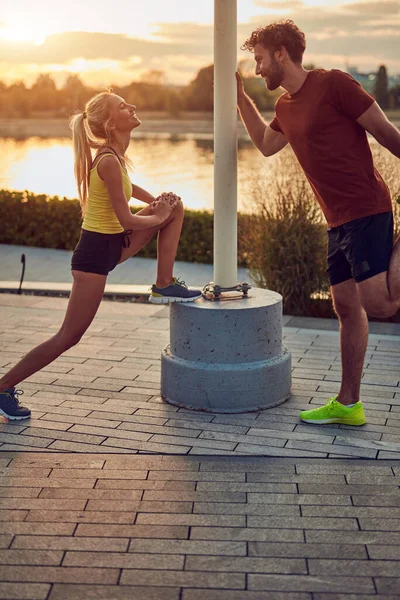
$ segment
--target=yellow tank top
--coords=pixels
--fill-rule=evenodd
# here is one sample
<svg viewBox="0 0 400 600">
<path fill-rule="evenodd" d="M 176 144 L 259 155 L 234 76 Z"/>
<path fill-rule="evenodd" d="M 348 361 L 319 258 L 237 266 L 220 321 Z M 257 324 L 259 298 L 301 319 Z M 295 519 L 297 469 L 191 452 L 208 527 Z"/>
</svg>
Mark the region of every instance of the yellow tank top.
<svg viewBox="0 0 400 600">
<path fill-rule="evenodd" d="M 111 234 L 123 232 L 124 230 L 117 218 L 112 205 L 105 183 L 100 177 L 97 170 L 98 165 L 105 155 L 114 156 L 112 153 L 103 153 L 95 166 L 90 172 L 88 196 L 86 211 L 82 225 L 83 229 L 100 233 Z M 123 191 L 128 202 L 132 195 L 132 184 L 127 173 L 120 164 L 122 176 Z"/>
</svg>

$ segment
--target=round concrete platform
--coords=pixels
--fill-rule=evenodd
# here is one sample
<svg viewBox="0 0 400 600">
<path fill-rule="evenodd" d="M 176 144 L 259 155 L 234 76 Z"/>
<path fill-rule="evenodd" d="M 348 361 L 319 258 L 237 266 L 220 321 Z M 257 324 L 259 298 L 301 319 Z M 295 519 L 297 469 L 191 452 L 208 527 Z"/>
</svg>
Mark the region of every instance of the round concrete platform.
<svg viewBox="0 0 400 600">
<path fill-rule="evenodd" d="M 161 395 L 166 402 L 190 409 L 221 413 L 236 413 L 260 410 L 281 404 L 289 397 L 291 381 L 291 355 L 282 345 L 282 297 L 275 292 L 252 287 L 248 297 L 238 300 L 227 300 L 213 301 L 202 299 L 192 303 L 175 303 L 171 305 L 170 326 L 170 344 L 163 350 L 161 362 Z"/>
</svg>

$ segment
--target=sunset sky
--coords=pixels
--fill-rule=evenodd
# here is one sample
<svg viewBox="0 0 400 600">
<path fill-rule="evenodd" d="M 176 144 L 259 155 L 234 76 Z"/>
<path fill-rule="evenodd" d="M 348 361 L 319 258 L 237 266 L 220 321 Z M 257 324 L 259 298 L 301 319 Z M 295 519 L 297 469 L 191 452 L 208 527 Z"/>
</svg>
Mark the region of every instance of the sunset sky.
<svg viewBox="0 0 400 600">
<path fill-rule="evenodd" d="M 86 83 L 93 85 L 125 84 L 141 78 L 150 70 L 164 70 L 168 83 L 185 85 L 190 82 L 200 68 L 211 63 L 213 59 L 213 0 L 148 0 L 139 2 L 132 0 L 86 0 L 80 6 L 76 3 L 45 0 L 2 0 L 0 18 L 0 79 L 8 84 L 21 78 L 31 85 L 39 73 L 50 73 L 60 86 L 68 73 L 79 74 Z M 238 0 L 238 58 L 249 57 L 239 47 L 254 28 L 280 18 L 291 18 L 305 31 L 307 39 L 305 62 L 312 62 L 321 67 L 346 69 L 346 61 L 363 71 L 376 70 L 381 63 L 386 64 L 391 75 L 400 73 L 400 0 L 363 0 L 359 1 L 323 0 Z"/>
</svg>

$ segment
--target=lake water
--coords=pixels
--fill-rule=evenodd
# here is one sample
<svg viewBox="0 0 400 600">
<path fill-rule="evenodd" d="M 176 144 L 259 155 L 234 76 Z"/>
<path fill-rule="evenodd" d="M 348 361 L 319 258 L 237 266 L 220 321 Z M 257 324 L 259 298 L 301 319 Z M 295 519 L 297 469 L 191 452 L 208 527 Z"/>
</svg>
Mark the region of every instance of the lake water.
<svg viewBox="0 0 400 600">
<path fill-rule="evenodd" d="M 213 209 L 213 144 L 211 140 L 185 139 L 176 140 L 155 138 L 147 139 L 134 138 L 131 142 L 128 152 L 135 165 L 135 171 L 130 174 L 132 182 L 146 189 L 155 196 L 164 191 L 172 191 L 181 196 L 186 207 L 192 209 Z M 72 142 L 67 138 L 45 138 L 33 137 L 26 139 L 0 138 L 0 154 L 2 158 L 0 172 L 0 188 L 16 191 L 28 190 L 37 194 L 56 195 L 69 198 L 78 198 L 73 172 L 73 161 Z M 269 170 L 275 158 L 266 159 L 257 151 L 251 143 L 240 142 L 238 152 L 238 208 L 242 211 L 248 210 L 249 206 L 246 196 L 246 185 L 251 171 Z"/>
</svg>

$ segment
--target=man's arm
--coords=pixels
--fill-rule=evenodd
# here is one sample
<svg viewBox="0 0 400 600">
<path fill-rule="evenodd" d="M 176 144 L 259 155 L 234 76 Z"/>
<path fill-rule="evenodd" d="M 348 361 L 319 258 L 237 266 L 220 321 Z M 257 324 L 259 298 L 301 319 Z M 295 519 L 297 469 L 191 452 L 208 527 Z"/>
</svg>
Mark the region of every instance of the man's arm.
<svg viewBox="0 0 400 600">
<path fill-rule="evenodd" d="M 281 133 L 274 130 L 265 122 L 252 101 L 244 91 L 243 83 L 239 74 L 237 72 L 238 96 L 238 107 L 241 118 L 254 144 L 264 156 L 271 156 L 278 152 L 286 146 L 288 142 L 287 138 Z"/>
<path fill-rule="evenodd" d="M 400 131 L 389 121 L 384 113 L 375 101 L 356 121 L 377 140 L 381 145 L 385 147 L 394 155 L 400 159 Z"/>
</svg>

